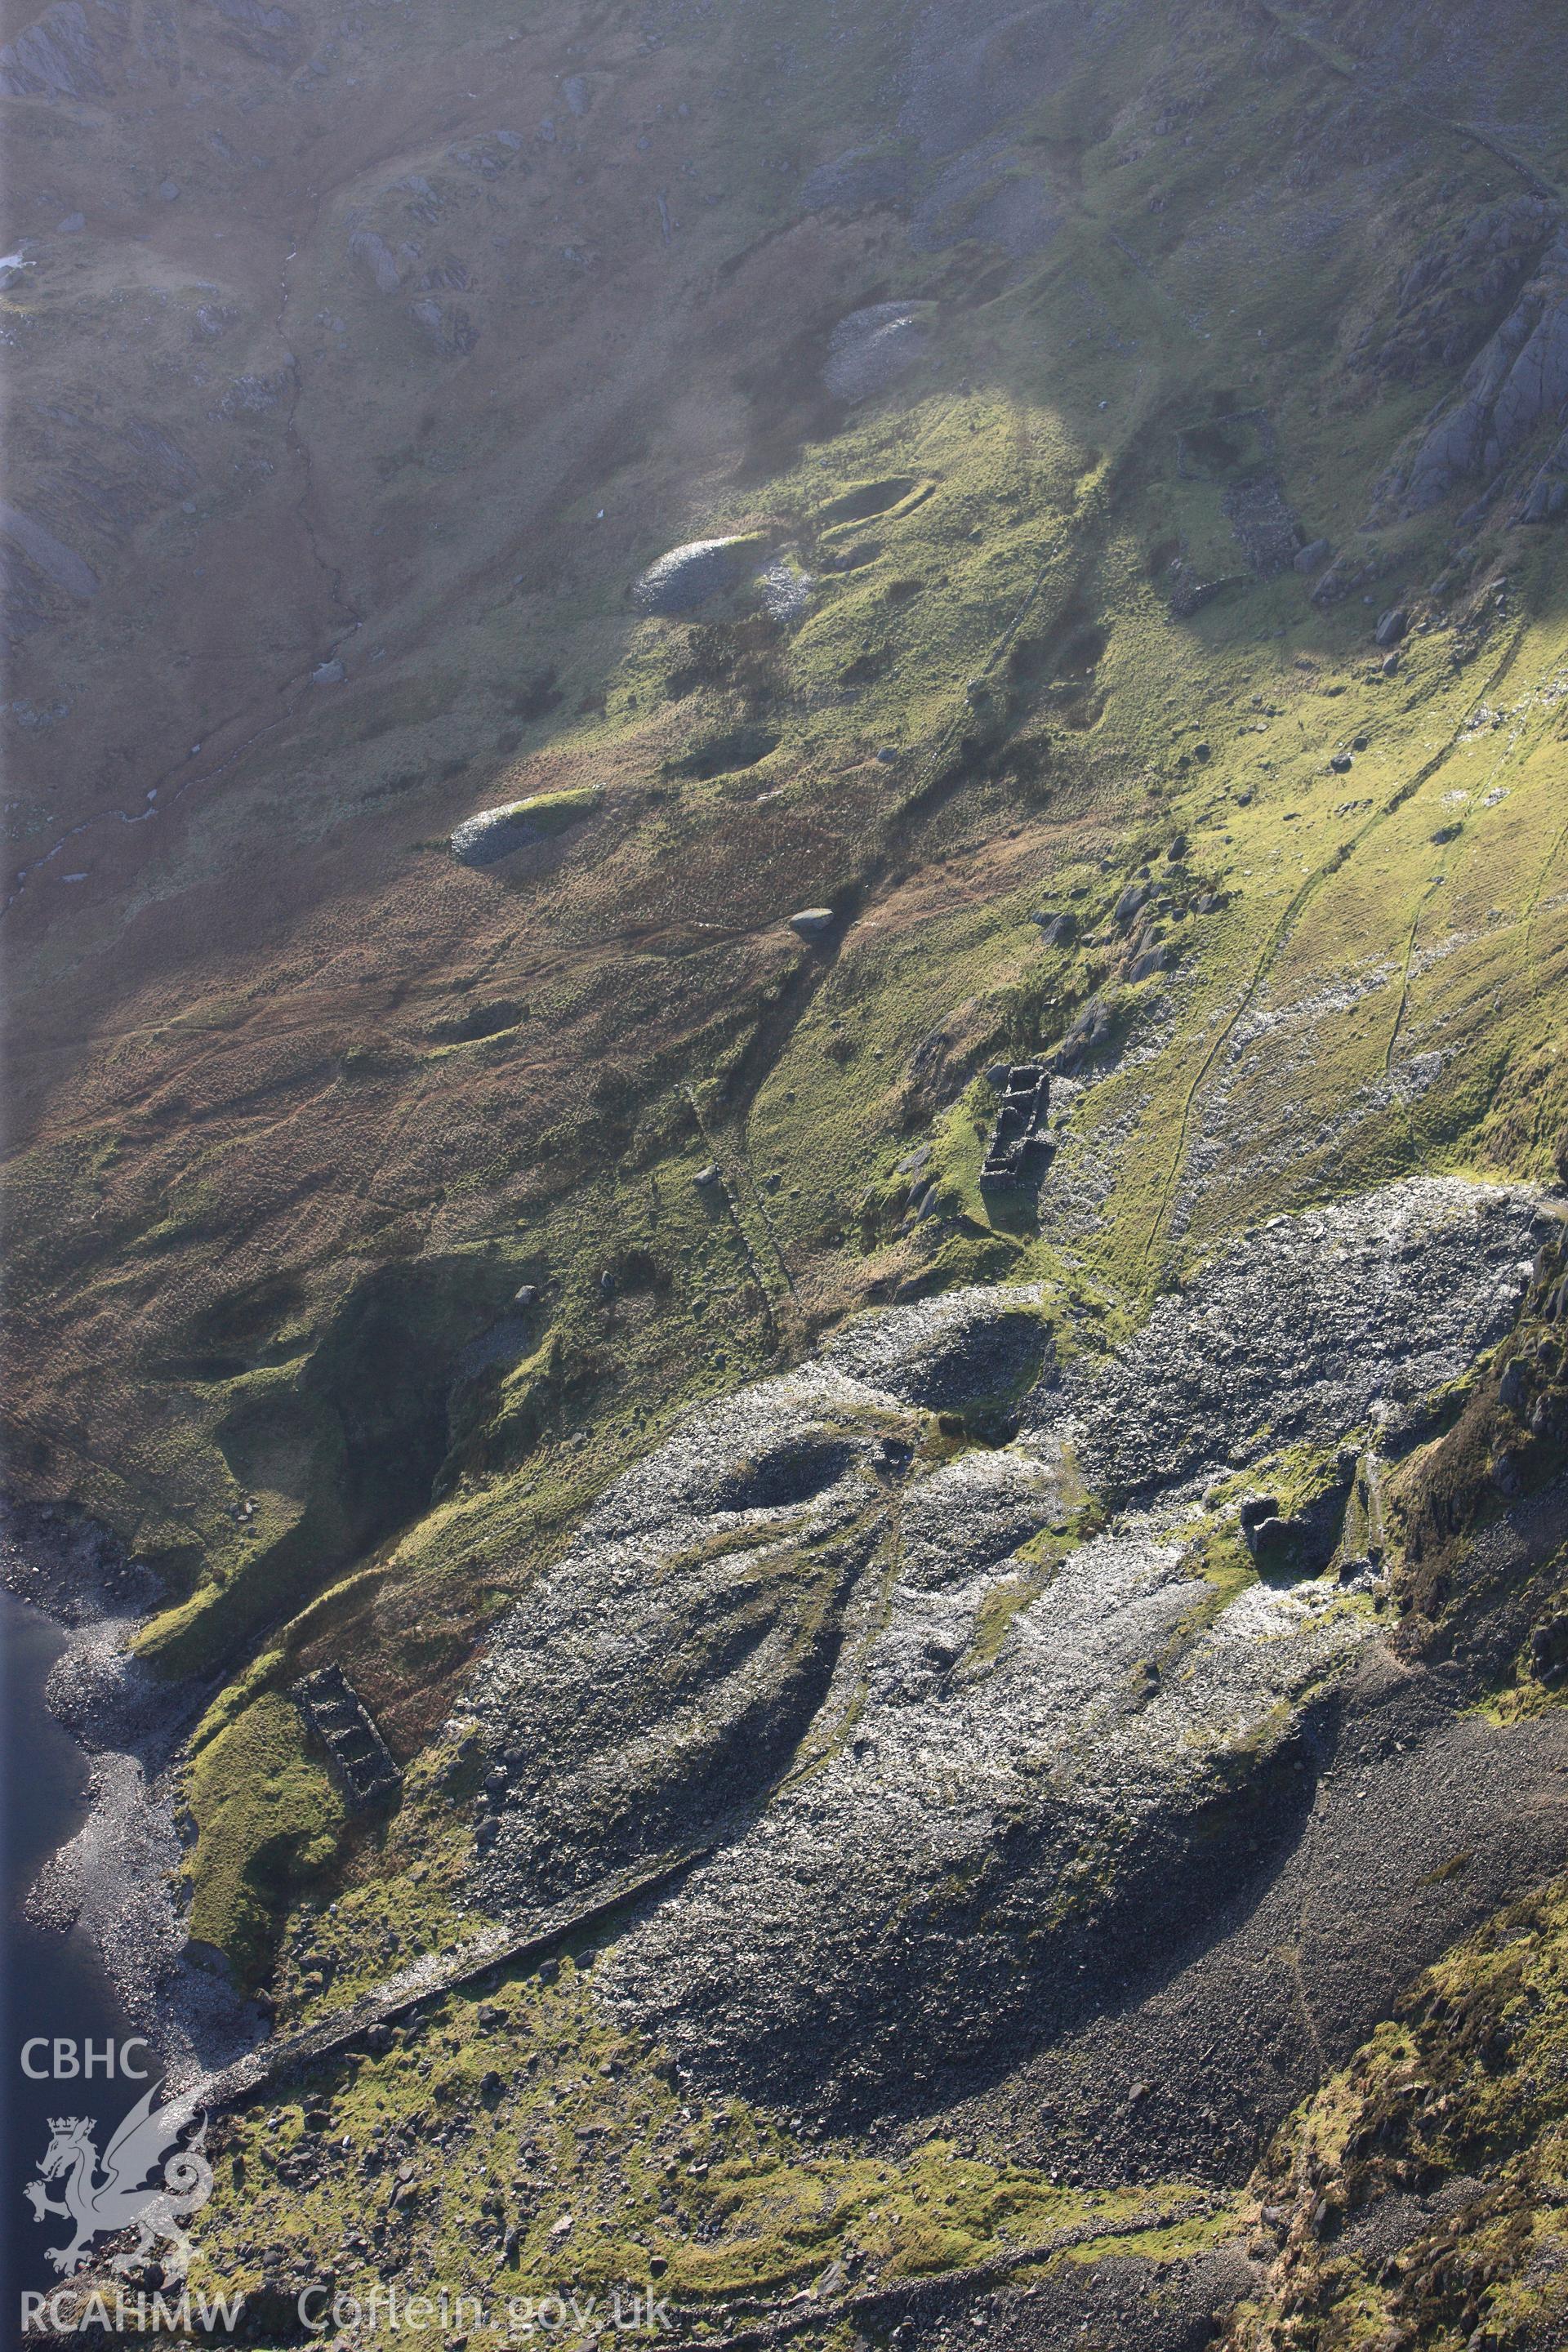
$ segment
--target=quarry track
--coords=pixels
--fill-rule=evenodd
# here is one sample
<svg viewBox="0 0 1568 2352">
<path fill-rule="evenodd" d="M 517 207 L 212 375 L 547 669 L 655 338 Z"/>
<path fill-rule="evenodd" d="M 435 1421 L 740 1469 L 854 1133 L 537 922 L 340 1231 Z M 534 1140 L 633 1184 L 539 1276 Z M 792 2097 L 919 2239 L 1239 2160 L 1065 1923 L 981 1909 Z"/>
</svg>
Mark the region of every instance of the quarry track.
<svg viewBox="0 0 1568 2352">
<path fill-rule="evenodd" d="M 701 2337 L 674 2336 L 676 2352 L 684 2341 L 720 2347 L 721 2352 L 760 2352 L 807 2331 L 858 2322 L 872 2325 L 923 2307 L 933 2302 L 990 2285 L 1030 2265 L 1110 2236 L 1119 2240 L 1204 2219 L 1225 2208 L 1221 2198 L 1196 2196 L 1151 2205 L 1115 2221 L 1102 2218 L 1067 2227 L 987 2261 L 956 2269 L 905 2278 L 845 2297 L 823 2301 L 796 2295 L 788 2305 L 749 2306 L 744 2301 L 730 2301 L 716 2311 L 698 2306 L 672 2310 L 674 2326 L 701 2325 Z M 757 2324 L 711 2334 L 714 2323 L 759 2311 Z"/>
<path fill-rule="evenodd" d="M 1252 1007 L 1302 915 L 1323 885 L 1361 850 L 1388 818 L 1397 813 L 1448 761 L 1475 715 L 1511 669 L 1529 625 L 1522 621 L 1479 693 L 1468 704 L 1444 743 L 1346 839 L 1327 856 L 1299 886 L 1266 939 L 1251 975 L 1203 1056 L 1184 1097 L 1175 1138 L 1156 1206 L 1142 1246 L 1141 1262 L 1146 1271 L 1150 1266 L 1184 1168 L 1193 1119 L 1204 1087 L 1242 1019 Z M 1405 946 L 1405 971 L 1407 979 L 1414 925 Z M 1402 988 L 1394 1030 L 1405 1007 Z"/>
<path fill-rule="evenodd" d="M 1392 86 L 1371 68 L 1330 44 L 1269 0 L 1249 0 L 1255 12 L 1318 60 L 1329 72 L 1356 87 L 1369 89 L 1391 108 L 1397 108 L 1417 121 L 1485 150 L 1516 174 L 1532 193 L 1558 205 L 1568 201 L 1568 193 L 1495 134 L 1462 119 L 1439 113 Z"/>
<path fill-rule="evenodd" d="M 358 1997 L 353 2003 L 297 2031 L 269 2040 L 217 2074 L 201 2077 L 183 2089 L 182 2103 L 190 2111 L 225 2109 L 342 2050 L 378 2026 L 391 2024 L 497 1968 L 543 1958 L 566 1938 L 666 1888 L 710 1850 L 697 1846 L 648 1868 L 616 1874 L 584 1896 L 560 1903 L 521 1923 L 506 1923 L 447 1953 L 430 1957 Z"/>
</svg>

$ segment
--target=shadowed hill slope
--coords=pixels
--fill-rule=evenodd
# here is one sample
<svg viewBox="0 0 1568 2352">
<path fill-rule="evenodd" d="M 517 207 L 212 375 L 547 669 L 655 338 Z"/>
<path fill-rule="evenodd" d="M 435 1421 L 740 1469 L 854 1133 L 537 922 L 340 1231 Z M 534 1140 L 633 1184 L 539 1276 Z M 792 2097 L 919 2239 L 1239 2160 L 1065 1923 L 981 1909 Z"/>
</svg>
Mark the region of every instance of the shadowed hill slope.
<svg viewBox="0 0 1568 2352">
<path fill-rule="evenodd" d="M 1406 1977 L 1558 1853 L 1546 1832 L 1511 1856 L 1459 1706 L 1536 1670 L 1498 1637 L 1461 1686 L 1394 1635 L 1476 1552 L 1452 1458 L 1552 1240 L 1564 1127 L 1568 442 L 1568 32 L 1546 5 L 876 5 L 276 7 L 93 3 L 6 19 L 0 85 L 16 155 L 0 306 L 17 380 L 0 551 L 9 646 L 9 1483 L 92 1513 L 159 1575 L 138 1668 L 197 1725 L 162 1795 L 180 1809 L 194 1928 L 285 2014 L 310 2013 L 487 1908 L 545 1899 L 720 1824 L 728 1851 L 629 1938 L 606 1994 L 529 1992 L 559 2067 L 629 2068 L 647 2148 L 581 2192 L 610 2273 L 661 2213 L 664 2116 L 641 2034 L 668 2044 L 709 2095 L 972 2133 L 986 2164 L 1127 2188 L 1133 2046 L 1201 2053 L 1270 1901 L 1326 1901 L 1294 1767 L 1407 1705 L 1497 1852 L 1468 1885 L 1413 1906 Z M 1398 1955 L 1345 1978 L 1266 2096 L 1227 2085 L 1209 2126 L 1163 2125 L 1173 2167 L 1233 2183 L 1258 2130 L 1351 2051 L 1401 1981 Z M 682 2292 L 759 2290 L 841 2262 L 844 2232 L 722 2216 L 684 2171 Z M 284 1694 L 340 1662 L 406 1774 L 391 1819 L 347 1812 Z M 973 2176 L 944 2239 L 923 2176 L 856 2189 L 902 2216 L 889 2275 L 950 2269 L 1003 2243 L 996 2173 Z M 1060 1746 L 1069 1698 L 1025 1689 L 1059 1609 L 1089 1644 L 1102 1569 L 1127 1611 L 1102 1636 L 1103 1750 Z M 1484 1284 L 1383 1206 L 1437 1180 L 1520 1205 Z M 996 1072 L 1028 1056 L 1052 1072 L 1037 1192 L 982 1191 Z M 1473 1482 L 1536 1576 L 1553 1552 L 1554 1471 L 1500 1440 Z M 1033 1369 L 973 1374 L 942 1316 L 1005 1285 L 1040 1341 Z M 735 1477 L 653 1533 L 616 1517 L 692 1445 Z M 885 1885 L 854 1741 L 887 1736 L 906 1811 Z M 945 1773 L 985 1772 L 995 1706 L 1019 1789 L 936 1828 Z M 537 2271 L 558 2215 L 536 2184 L 483 2244 Z M 899 1580 L 921 1542 L 963 1585 L 958 1634 Z M 931 1952 L 950 1973 L 931 2049 L 900 2075 Z M 784 2140 L 747 2146 L 763 2200 L 808 2195 Z M 420 2242 L 473 2265 L 454 2170 Z M 416 2091 L 404 2044 L 380 2054 L 383 2147 Z M 1079 1935 L 1071 2000 L 1031 2002 L 1040 1952 Z M 1253 1474 L 1279 1489 L 1260 1556 L 1237 1517 Z M 746 1433 L 799 1410 L 772 1490 Z M 1065 2124 L 1074 2066 L 1094 2075 L 1095 2142 Z M 323 2177 L 300 2225 L 325 2242 L 341 2219 Z M 1431 1333 L 1393 1330 L 1417 1273 Z M 268 2268 L 233 2194 L 226 2243 Z M 755 2004 L 701 2023 L 753 1967 Z M 793 2074 L 820 1998 L 833 2031 Z"/>
</svg>

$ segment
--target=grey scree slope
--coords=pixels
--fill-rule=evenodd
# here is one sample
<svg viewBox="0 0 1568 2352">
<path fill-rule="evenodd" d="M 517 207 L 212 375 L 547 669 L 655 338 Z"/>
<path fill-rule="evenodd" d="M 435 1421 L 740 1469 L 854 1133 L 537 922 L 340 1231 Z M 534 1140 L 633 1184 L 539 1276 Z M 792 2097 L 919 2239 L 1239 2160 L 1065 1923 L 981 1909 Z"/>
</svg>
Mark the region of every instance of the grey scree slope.
<svg viewBox="0 0 1568 2352">
<path fill-rule="evenodd" d="M 1291 1844 L 1312 1797 L 1298 1769 L 1328 1692 L 1380 1644 L 1372 1602 L 1327 1577 L 1280 1589 L 1255 1583 L 1225 1606 L 1187 1559 L 1179 1527 L 1203 1482 L 1291 1441 L 1333 1445 L 1454 1377 L 1509 1328 L 1551 1217 L 1527 1192 L 1424 1178 L 1274 1224 L 1222 1254 L 1110 1360 L 1058 1377 L 1031 1290 L 972 1290 L 859 1319 L 805 1366 L 692 1413 L 663 1447 L 605 1491 L 569 1550 L 504 1626 L 451 1733 L 492 1759 L 474 1862 L 478 1888 L 498 1906 L 547 1899 L 642 1854 L 710 1836 L 719 1850 L 606 1957 L 604 1996 L 668 2039 L 682 2062 L 825 2115 L 944 2102 L 1078 2027 L 1232 1897 L 1251 1857 Z M 1021 1545 L 1064 1519 L 1079 1475 L 1120 1512 L 1015 1613 Z M 981 1406 L 1018 1399 L 1012 1443 L 911 1464 L 934 1412 Z"/>
</svg>

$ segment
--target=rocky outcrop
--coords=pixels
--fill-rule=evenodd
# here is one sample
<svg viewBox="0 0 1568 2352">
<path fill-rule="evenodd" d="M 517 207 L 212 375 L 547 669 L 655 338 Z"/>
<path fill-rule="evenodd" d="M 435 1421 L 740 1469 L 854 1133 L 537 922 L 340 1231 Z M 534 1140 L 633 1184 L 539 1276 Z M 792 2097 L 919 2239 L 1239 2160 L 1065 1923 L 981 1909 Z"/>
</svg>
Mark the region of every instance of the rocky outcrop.
<svg viewBox="0 0 1568 2352">
<path fill-rule="evenodd" d="M 1058 1370 L 1032 1291 L 971 1291 L 858 1321 L 801 1370 L 694 1413 L 668 1444 L 605 1493 L 566 1557 L 502 1631 L 471 1698 L 491 1768 L 477 1831 L 479 1885 L 492 1904 L 536 1900 L 672 1845 L 714 1841 L 716 1858 L 622 1948 L 606 1976 L 614 1996 L 689 2057 L 775 2094 L 841 2106 L 930 2096 L 935 2083 L 1079 2016 L 1126 1959 L 1197 1921 L 1226 1881 L 1226 1856 L 1277 1836 L 1280 1765 L 1307 1706 L 1374 1633 L 1373 1601 L 1331 1573 L 1336 1527 L 1311 1519 L 1308 1560 L 1265 1559 L 1287 1580 L 1215 1588 L 1183 1528 L 1204 1485 L 1289 1443 L 1352 1447 L 1397 1423 L 1507 1329 L 1544 1222 L 1531 1195 L 1426 1180 L 1276 1223 L 1223 1254 L 1111 1358 Z M 1085 1486 L 1140 1507 L 1075 1544 Z"/>
<path fill-rule="evenodd" d="M 1053 1055 L 1055 1068 L 1063 1074 L 1110 1054 L 1116 1044 L 1119 1027 L 1117 1003 L 1101 993 L 1096 993 L 1081 1007 L 1065 1033 Z"/>
<path fill-rule="evenodd" d="M 37 20 L 0 50 L 0 93 L 12 97 L 45 96 L 79 100 L 107 99 L 115 84 L 128 37 L 128 10 L 117 0 L 95 0 L 90 11 L 82 0 L 54 0 Z"/>
<path fill-rule="evenodd" d="M 304 46 L 300 18 L 275 0 L 210 0 L 215 12 L 224 22 L 229 39 L 268 66 L 283 68 L 299 63 Z"/>
<path fill-rule="evenodd" d="M 1387 310 L 1362 336 L 1352 355 L 1352 366 L 1398 381 L 1415 382 L 1436 366 L 1464 366 L 1501 320 L 1538 262 L 1557 222 L 1554 207 L 1540 196 L 1521 193 L 1484 206 L 1465 224 L 1458 236 L 1434 240 L 1402 273 Z"/>
<path fill-rule="evenodd" d="M 86 561 L 34 517 L 7 501 L 0 500 L 0 537 L 14 543 L 50 584 L 84 602 L 96 595 L 101 584 L 99 576 Z"/>
<path fill-rule="evenodd" d="M 360 263 L 378 290 L 384 293 L 395 293 L 400 288 L 403 273 L 397 258 L 379 232 L 360 228 L 351 235 L 348 245 L 351 258 Z"/>
<path fill-rule="evenodd" d="M 1544 425 L 1556 422 L 1568 394 L 1568 232 L 1559 232 L 1519 299 L 1465 374 L 1458 397 L 1432 418 L 1414 455 L 1380 483 L 1375 511 L 1413 515 L 1436 506 L 1464 484 L 1488 488 Z"/>
<path fill-rule="evenodd" d="M 1521 503 L 1520 520 L 1537 525 L 1557 520 L 1568 511 L 1568 431 L 1552 447 Z"/>
<path fill-rule="evenodd" d="M 899 122 L 927 159 L 947 156 L 978 140 L 1045 95 L 1062 68 L 1064 52 L 1079 32 L 1083 12 L 1068 12 L 1058 5 L 1009 10 L 1005 6 L 963 7 L 940 0 L 922 16 L 912 41 L 908 95 Z"/>
<path fill-rule="evenodd" d="M 827 359 L 823 372 L 826 387 L 837 399 L 854 404 L 885 390 L 919 362 L 929 348 L 927 321 L 931 305 L 883 303 L 856 311 L 839 322 L 829 338 Z"/>
<path fill-rule="evenodd" d="M 1261 1575 L 1272 1581 L 1321 1574 L 1335 1554 L 1357 1465 L 1353 1448 L 1343 1449 L 1319 1487 L 1292 1512 L 1282 1513 L 1276 1496 L 1254 1495 L 1240 1505 L 1240 1522 L 1243 1539 Z M 1341 1569 L 1341 1585 L 1372 1574 L 1373 1562 L 1347 1559 Z"/>
<path fill-rule="evenodd" d="M 438 300 L 433 294 L 416 299 L 409 306 L 411 314 L 437 354 L 444 358 L 466 357 L 477 345 L 479 333 L 466 306 Z"/>
<path fill-rule="evenodd" d="M 816 167 L 803 181 L 798 202 L 802 212 L 814 212 L 832 209 L 851 212 L 879 205 L 895 205 L 906 194 L 909 180 L 909 166 L 894 150 L 872 145 L 852 149 Z"/>
</svg>

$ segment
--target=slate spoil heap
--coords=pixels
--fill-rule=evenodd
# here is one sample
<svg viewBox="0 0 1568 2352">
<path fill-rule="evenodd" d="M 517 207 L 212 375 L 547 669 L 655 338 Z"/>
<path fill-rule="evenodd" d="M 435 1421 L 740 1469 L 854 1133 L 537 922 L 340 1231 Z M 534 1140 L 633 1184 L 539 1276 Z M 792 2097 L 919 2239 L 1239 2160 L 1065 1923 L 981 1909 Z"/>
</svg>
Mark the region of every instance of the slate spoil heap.
<svg viewBox="0 0 1568 2352">
<path fill-rule="evenodd" d="M 1048 1104 L 1048 1075 L 1039 1064 L 1013 1065 L 1006 1073 L 1000 1106 L 979 1176 L 980 1190 L 992 1195 L 1024 1192 L 1033 1185 L 1045 1142 L 1044 1128 Z"/>
<path fill-rule="evenodd" d="M 363 1807 L 395 1795 L 401 1787 L 401 1774 L 372 1717 L 341 1666 L 334 1663 L 297 1683 L 291 1694 L 307 1726 L 321 1741 L 333 1771 L 352 1804 Z"/>
</svg>

